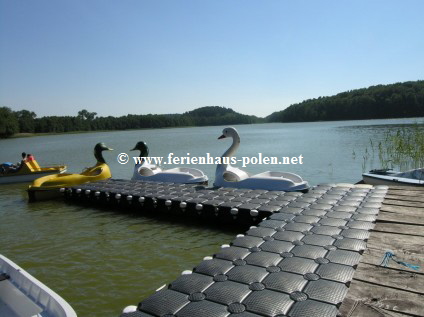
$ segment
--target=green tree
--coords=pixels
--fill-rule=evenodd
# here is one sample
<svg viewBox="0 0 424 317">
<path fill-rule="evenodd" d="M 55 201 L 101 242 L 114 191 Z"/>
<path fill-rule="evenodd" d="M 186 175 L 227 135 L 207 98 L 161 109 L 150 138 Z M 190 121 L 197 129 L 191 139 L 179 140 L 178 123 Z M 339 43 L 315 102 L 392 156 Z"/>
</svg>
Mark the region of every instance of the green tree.
<svg viewBox="0 0 424 317">
<path fill-rule="evenodd" d="M 6 138 L 11 136 L 14 134 L 19 132 L 19 125 L 18 120 L 13 112 L 10 108 L 6 107 L 0 107 L 0 137 L 2 138 Z"/>
<path fill-rule="evenodd" d="M 22 110 L 15 112 L 15 114 L 19 123 L 19 129 L 21 133 L 33 133 L 35 129 L 35 121 L 34 121 L 37 116 L 34 112 L 26 110 Z"/>
<path fill-rule="evenodd" d="M 89 120 L 90 121 L 94 119 L 97 114 L 96 112 L 90 112 L 85 109 L 82 110 L 78 112 L 78 117 L 85 120 Z"/>
</svg>

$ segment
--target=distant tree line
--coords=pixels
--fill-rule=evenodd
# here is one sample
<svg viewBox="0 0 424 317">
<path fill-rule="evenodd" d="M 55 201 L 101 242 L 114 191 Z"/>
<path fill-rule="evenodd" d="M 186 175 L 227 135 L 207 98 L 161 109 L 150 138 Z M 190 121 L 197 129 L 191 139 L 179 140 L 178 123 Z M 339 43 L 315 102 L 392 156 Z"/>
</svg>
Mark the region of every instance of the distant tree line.
<svg viewBox="0 0 424 317">
<path fill-rule="evenodd" d="M 406 117 L 419 117 L 424 116 L 424 81 L 412 81 L 387 85 L 379 85 L 340 93 L 334 96 L 306 100 L 298 104 L 294 104 L 279 112 L 275 112 L 265 119 L 269 122 L 289 122 L 312 121 L 348 120 L 369 119 L 397 118 Z"/>
<path fill-rule="evenodd" d="M 240 114 L 229 108 L 215 106 L 199 108 L 182 114 L 171 114 L 159 115 L 155 114 L 139 115 L 129 115 L 118 117 L 98 117 L 97 113 L 88 111 L 84 109 L 78 112 L 78 116 L 50 116 L 38 118 L 36 114 L 27 110 L 14 111 L 6 107 L 0 107 L 0 137 L 9 137 L 17 133 L 58 133 L 79 131 L 116 130 L 173 127 L 220 125 L 246 124 L 266 122 L 289 122 L 374 119 L 424 116 L 424 80 L 386 85 L 379 85 L 340 93 L 334 96 L 306 100 L 298 104 L 294 104 L 283 110 L 272 114 L 265 118 Z"/>
<path fill-rule="evenodd" d="M 196 126 L 235 124 L 246 124 L 262 122 L 265 120 L 258 117 L 240 114 L 229 108 L 215 106 L 199 108 L 182 114 L 174 114 L 158 115 L 154 114 L 140 115 L 129 115 L 118 117 L 97 117 L 97 113 L 88 111 L 84 109 L 78 112 L 78 116 L 50 116 L 38 118 L 36 114 L 27 110 L 13 111 L 7 107 L 0 107 L 0 137 L 4 138 L 9 137 L 17 133 L 60 133 L 78 131 L 116 130 L 173 127 Z"/>
</svg>

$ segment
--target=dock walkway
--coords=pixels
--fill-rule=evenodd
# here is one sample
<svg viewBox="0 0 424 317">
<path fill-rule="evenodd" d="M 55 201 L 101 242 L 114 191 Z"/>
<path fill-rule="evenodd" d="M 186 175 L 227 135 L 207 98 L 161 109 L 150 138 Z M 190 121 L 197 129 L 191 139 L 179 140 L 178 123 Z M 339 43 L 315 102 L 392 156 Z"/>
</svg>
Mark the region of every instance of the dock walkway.
<svg viewBox="0 0 424 317">
<path fill-rule="evenodd" d="M 377 283 L 370 278 L 379 278 L 367 265 L 389 278 L 390 268 L 377 268 L 389 242 L 396 243 L 396 238 L 383 236 L 397 227 L 387 228 L 388 224 L 399 225 L 392 209 L 402 209 L 394 204 L 402 193 L 391 190 L 387 196 L 387 186 L 374 187 L 347 185 L 319 185 L 306 194 L 251 190 L 229 189 L 205 189 L 187 185 L 110 180 L 67 189 L 66 196 L 69 200 L 84 201 L 101 205 L 130 207 L 135 210 L 154 211 L 169 211 L 200 214 L 216 217 L 222 217 L 236 221 L 257 220 L 258 225 L 250 228 L 245 234 L 237 236 L 230 245 L 224 245 L 218 253 L 206 258 L 190 272 L 186 272 L 163 289 L 140 302 L 136 312 L 122 314 L 122 317 L 150 317 L 155 316 L 202 317 L 317 316 L 363 316 L 361 309 L 379 307 L 385 304 L 376 299 L 373 288 Z M 414 215 L 410 205 L 419 204 L 419 200 L 406 200 L 408 214 L 404 221 L 414 222 Z M 418 281 L 411 292 L 414 302 L 423 284 Z M 409 237 L 415 238 L 419 231 L 414 224 L 408 232 Z M 362 293 L 361 282 L 372 285 L 368 294 Z M 399 258 L 412 263 L 417 263 L 413 257 L 404 257 L 399 252 Z M 419 306 L 409 316 L 421 316 Z M 376 238 L 368 240 L 374 225 Z M 376 305 L 371 307 L 365 299 L 366 295 Z M 398 305 L 384 310 L 393 311 L 399 310 Z M 376 223 L 378 212 L 383 220 Z M 402 245 L 392 251 L 405 250 Z M 359 263 L 361 270 L 355 273 Z M 418 251 L 423 244 L 415 246 Z M 396 284 L 392 281 L 381 284 Z M 372 277 L 364 276 L 368 271 Z M 367 256 L 361 257 L 365 250 Z"/>
<path fill-rule="evenodd" d="M 384 316 L 424 316 L 424 188 L 399 186 L 397 187 L 390 187 L 384 201 L 368 242 L 367 247 L 362 257 L 358 268 L 353 277 L 353 281 L 340 309 L 341 315 L 352 317 L 367 316 L 371 317 Z M 385 253 L 389 250 L 393 252 L 398 260 L 420 266 L 420 270 L 417 271 L 389 260 L 387 268 L 379 266 Z"/>
</svg>

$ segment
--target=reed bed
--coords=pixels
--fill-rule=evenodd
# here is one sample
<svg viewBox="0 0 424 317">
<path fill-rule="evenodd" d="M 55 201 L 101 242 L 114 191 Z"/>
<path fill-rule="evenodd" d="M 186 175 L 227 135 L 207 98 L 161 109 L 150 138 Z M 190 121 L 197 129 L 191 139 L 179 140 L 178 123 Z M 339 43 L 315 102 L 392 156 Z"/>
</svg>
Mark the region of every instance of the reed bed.
<svg viewBox="0 0 424 317">
<path fill-rule="evenodd" d="M 392 169 L 402 171 L 424 167 L 424 125 L 415 124 L 407 127 L 402 127 L 395 130 L 387 131 L 381 141 L 376 142 L 370 139 L 370 144 L 365 150 L 362 167 L 364 172 L 369 164 L 374 165 L 374 162 L 377 156 L 379 163 L 379 168 L 386 169 Z"/>
</svg>

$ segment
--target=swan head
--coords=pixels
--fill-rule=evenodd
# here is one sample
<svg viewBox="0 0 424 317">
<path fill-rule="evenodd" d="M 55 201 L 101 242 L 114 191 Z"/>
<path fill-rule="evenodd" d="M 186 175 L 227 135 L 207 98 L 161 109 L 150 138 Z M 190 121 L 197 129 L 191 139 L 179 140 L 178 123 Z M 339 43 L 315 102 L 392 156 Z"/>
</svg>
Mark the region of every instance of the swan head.
<svg viewBox="0 0 424 317">
<path fill-rule="evenodd" d="M 131 151 L 138 150 L 140 151 L 140 157 L 147 157 L 149 152 L 148 147 L 146 143 L 147 142 L 141 141 L 137 143 L 133 149 L 131 149 Z"/>
<path fill-rule="evenodd" d="M 235 138 L 235 137 L 239 138 L 239 137 L 238 133 L 236 129 L 232 127 L 228 127 L 224 129 L 223 128 L 222 135 L 217 139 L 221 139 L 230 137 Z"/>
</svg>

